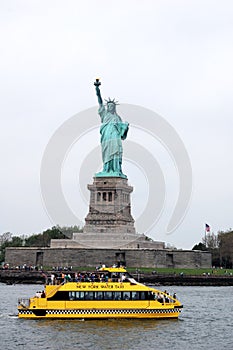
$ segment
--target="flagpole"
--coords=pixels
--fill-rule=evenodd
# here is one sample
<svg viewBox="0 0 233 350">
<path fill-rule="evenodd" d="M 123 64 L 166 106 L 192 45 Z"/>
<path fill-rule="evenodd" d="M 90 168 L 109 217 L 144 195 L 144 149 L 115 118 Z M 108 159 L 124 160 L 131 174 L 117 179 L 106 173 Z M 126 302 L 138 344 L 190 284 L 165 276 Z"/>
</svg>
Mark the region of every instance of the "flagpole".
<svg viewBox="0 0 233 350">
<path fill-rule="evenodd" d="M 205 239 L 205 248 L 207 248 L 206 239 L 206 225 L 205 223 L 205 227 L 204 225 L 205 229 L 204 227 L 205 231 L 204 235 Z"/>
<path fill-rule="evenodd" d="M 210 232 L 210 228 L 209 224 L 206 224 L 205 222 L 205 244 L 207 247 L 207 239 L 206 232 Z"/>
</svg>

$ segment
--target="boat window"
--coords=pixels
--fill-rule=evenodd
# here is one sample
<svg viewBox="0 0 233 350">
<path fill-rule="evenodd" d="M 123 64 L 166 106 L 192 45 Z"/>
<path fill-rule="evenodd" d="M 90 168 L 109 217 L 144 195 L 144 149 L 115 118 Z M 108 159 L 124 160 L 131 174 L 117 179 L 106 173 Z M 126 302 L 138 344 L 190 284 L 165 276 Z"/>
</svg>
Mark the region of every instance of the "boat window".
<svg viewBox="0 0 233 350">
<path fill-rule="evenodd" d="M 150 291 L 131 291 L 133 292 L 127 291 L 113 291 L 115 292 L 109 291 L 103 291 L 99 292 L 89 291 L 76 291 L 78 292 L 73 291 L 67 292 L 69 291 L 60 291 L 51 297 L 47 299 L 50 300 L 71 300 L 69 301 L 76 300 L 154 300 L 155 298 L 155 293 L 154 293 Z"/>
<path fill-rule="evenodd" d="M 84 292 L 84 299 L 86 300 L 90 300 L 90 296 L 89 292 Z"/>
<path fill-rule="evenodd" d="M 69 300 L 72 300 L 70 301 L 75 300 L 76 300 L 76 292 L 69 292 Z"/>
<path fill-rule="evenodd" d="M 131 299 L 130 296 L 130 292 L 129 291 L 125 291 L 121 293 L 123 293 L 122 297 L 123 295 L 123 300 L 130 300 Z"/>
<path fill-rule="evenodd" d="M 85 292 L 85 300 L 95 300 L 95 292 L 89 291 L 91 292 Z"/>
<path fill-rule="evenodd" d="M 132 300 L 139 300 L 140 298 L 140 293 L 135 291 L 133 291 L 132 294 Z"/>
<path fill-rule="evenodd" d="M 147 292 L 140 292 L 140 299 L 143 300 L 147 300 L 148 299 L 147 296 Z"/>
<path fill-rule="evenodd" d="M 76 292 L 76 296 L 77 300 L 84 300 L 84 292 L 78 291 L 80 292 Z"/>
<path fill-rule="evenodd" d="M 103 292 L 96 292 L 96 299 L 99 300 L 103 300 Z"/>
<path fill-rule="evenodd" d="M 48 300 L 60 300 L 64 301 L 65 300 L 69 300 L 69 292 L 67 291 L 58 291 L 57 293 L 52 296 L 53 297 L 48 298 Z"/>
<path fill-rule="evenodd" d="M 155 298 L 155 294 L 153 292 L 149 291 L 148 294 L 148 299 L 150 300 L 154 300 Z"/>
<path fill-rule="evenodd" d="M 103 299 L 106 300 L 112 300 L 112 292 L 106 291 L 104 292 L 103 293 Z"/>
<path fill-rule="evenodd" d="M 76 291 L 78 292 L 72 291 L 68 292 L 64 291 L 60 292 L 58 292 L 52 297 L 47 300 L 71 300 L 69 301 L 76 300 L 130 300 L 153 300 L 155 299 L 155 295 L 153 292 L 149 291 L 131 291 L 133 292 L 127 291 L 117 291 L 111 292 L 113 291 L 103 291 L 99 292 L 89 291 Z"/>
<path fill-rule="evenodd" d="M 113 300 L 121 300 L 121 292 L 113 292 Z"/>
</svg>

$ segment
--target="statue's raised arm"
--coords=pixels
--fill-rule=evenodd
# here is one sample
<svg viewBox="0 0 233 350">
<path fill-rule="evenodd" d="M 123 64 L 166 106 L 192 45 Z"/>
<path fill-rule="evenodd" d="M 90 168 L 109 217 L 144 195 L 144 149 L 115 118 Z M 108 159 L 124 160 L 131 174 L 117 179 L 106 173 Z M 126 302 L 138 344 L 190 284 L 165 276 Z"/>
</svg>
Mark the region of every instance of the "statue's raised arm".
<svg viewBox="0 0 233 350">
<path fill-rule="evenodd" d="M 101 84 L 98 78 L 96 78 L 96 82 L 95 80 L 94 84 L 96 88 L 96 94 L 98 98 L 98 102 L 101 107 L 103 105 L 103 101 L 101 95 L 99 86 L 101 85 Z"/>
</svg>

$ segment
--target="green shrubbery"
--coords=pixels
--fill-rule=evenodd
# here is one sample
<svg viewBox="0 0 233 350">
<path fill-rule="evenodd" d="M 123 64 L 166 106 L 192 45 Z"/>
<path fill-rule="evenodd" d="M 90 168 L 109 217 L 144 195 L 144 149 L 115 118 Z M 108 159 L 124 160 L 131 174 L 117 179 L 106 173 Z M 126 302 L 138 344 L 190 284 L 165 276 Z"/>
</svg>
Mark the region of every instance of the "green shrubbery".
<svg viewBox="0 0 233 350">
<path fill-rule="evenodd" d="M 19 247 L 23 246 L 30 247 L 49 247 L 51 239 L 61 239 L 70 238 L 73 232 L 81 232 L 82 230 L 79 226 L 63 227 L 55 226 L 50 229 L 48 229 L 38 234 L 33 234 L 28 237 L 26 236 L 14 236 L 9 232 L 3 233 L 5 234 L 0 235 L 0 263 L 5 261 L 5 247 Z"/>
</svg>

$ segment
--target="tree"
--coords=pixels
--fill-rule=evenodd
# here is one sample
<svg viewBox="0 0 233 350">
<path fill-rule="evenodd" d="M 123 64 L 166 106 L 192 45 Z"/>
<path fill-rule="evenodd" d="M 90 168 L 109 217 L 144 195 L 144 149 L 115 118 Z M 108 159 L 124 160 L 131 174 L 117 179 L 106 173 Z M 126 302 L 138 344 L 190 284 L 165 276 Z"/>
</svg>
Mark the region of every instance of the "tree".
<svg viewBox="0 0 233 350">
<path fill-rule="evenodd" d="M 66 237 L 61 231 L 58 227 L 55 226 L 50 229 L 43 231 L 43 233 L 35 234 L 32 235 L 25 239 L 25 246 L 30 247 L 35 247 L 33 246 L 42 247 L 49 247 L 51 239 L 65 239 Z"/>
<path fill-rule="evenodd" d="M 207 233 L 200 243 L 195 245 L 192 249 L 195 250 L 206 250 L 211 252 L 212 254 L 212 265 L 215 266 L 222 266 L 226 268 L 233 268 L 233 231 L 230 227 L 230 229 L 226 231 L 218 231 L 218 234 L 216 235 L 213 233 Z"/>
<path fill-rule="evenodd" d="M 210 233 L 210 232 L 206 234 L 204 238 L 202 238 L 202 243 L 206 246 L 207 250 L 211 251 L 219 247 L 219 240 L 218 235 L 213 234 L 215 233 Z"/>
<path fill-rule="evenodd" d="M 193 247 L 192 250 L 196 250 L 207 251 L 211 252 L 212 256 L 212 265 L 215 266 L 220 266 L 219 244 L 219 236 L 209 232 L 202 238 L 202 242 L 200 242 Z"/>
<path fill-rule="evenodd" d="M 220 258 L 221 266 L 225 267 L 226 268 L 232 268 L 233 266 L 233 233 L 232 229 L 228 229 L 230 230 L 226 231 L 227 232 L 219 231 L 218 235 L 219 239 L 219 244 Z"/>
<path fill-rule="evenodd" d="M 73 232 L 82 232 L 82 229 L 77 226 L 65 227 L 55 226 L 50 229 L 48 229 L 38 234 L 34 234 L 25 239 L 25 246 L 30 247 L 49 247 L 51 239 L 64 239 L 71 238 Z"/>
<path fill-rule="evenodd" d="M 0 245 L 1 245 L 6 242 L 10 241 L 12 238 L 12 233 L 8 232 L 6 232 L 0 235 Z"/>
<path fill-rule="evenodd" d="M 64 235 L 68 237 L 66 238 L 72 238 L 73 233 L 76 232 L 83 232 L 83 228 L 78 227 L 80 226 L 75 225 L 74 226 L 66 227 L 61 227 L 57 226 Z"/>
<path fill-rule="evenodd" d="M 23 240 L 21 237 L 17 236 L 12 236 L 12 234 L 8 232 L 6 236 L 6 234 L 1 235 L 1 238 L 4 237 L 3 243 L 1 244 L 0 251 L 0 262 L 4 262 L 5 260 L 5 251 L 6 247 L 19 247 L 23 245 Z"/>
<path fill-rule="evenodd" d="M 191 249 L 194 250 L 206 251 L 207 249 L 205 244 L 201 242 L 197 243 L 199 244 L 193 245 L 195 246 Z"/>
</svg>

